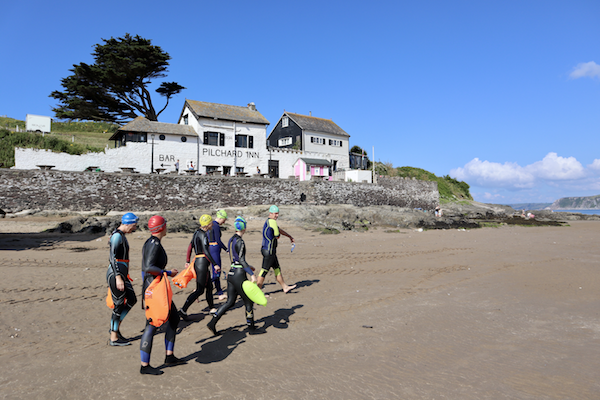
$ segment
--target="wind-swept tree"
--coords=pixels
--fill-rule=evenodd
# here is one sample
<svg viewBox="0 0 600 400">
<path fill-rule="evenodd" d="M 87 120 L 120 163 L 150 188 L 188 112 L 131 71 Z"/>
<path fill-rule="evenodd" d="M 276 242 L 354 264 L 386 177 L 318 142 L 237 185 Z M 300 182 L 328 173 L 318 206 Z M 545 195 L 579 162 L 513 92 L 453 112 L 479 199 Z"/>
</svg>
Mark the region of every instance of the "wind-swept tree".
<svg viewBox="0 0 600 400">
<path fill-rule="evenodd" d="M 168 106 L 170 98 L 186 88 L 175 82 L 163 82 L 155 92 L 166 98 L 166 103 L 160 111 L 156 112 L 148 86 L 156 79 L 166 77 L 168 61 L 172 58 L 158 46 L 153 46 L 150 40 L 127 34 L 121 38 L 102 39 L 105 44 L 96 44 L 93 51 L 94 64 L 80 63 L 70 70 L 73 74 L 63 79 L 61 84 L 64 90 L 52 92 L 49 96 L 59 101 L 59 106 L 53 109 L 57 118 L 71 120 L 76 119 L 113 122 L 118 123 L 136 118 L 140 114 L 152 121 L 157 121 L 159 116 Z"/>
</svg>

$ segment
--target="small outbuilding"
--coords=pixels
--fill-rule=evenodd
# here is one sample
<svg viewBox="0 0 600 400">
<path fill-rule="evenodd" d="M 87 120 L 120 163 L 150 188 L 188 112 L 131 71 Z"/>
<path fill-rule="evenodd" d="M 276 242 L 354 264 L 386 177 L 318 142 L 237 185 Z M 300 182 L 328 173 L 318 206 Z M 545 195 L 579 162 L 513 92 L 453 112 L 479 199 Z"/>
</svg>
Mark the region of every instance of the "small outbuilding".
<svg viewBox="0 0 600 400">
<path fill-rule="evenodd" d="M 294 165 L 294 176 L 301 181 L 321 179 L 324 180 L 332 180 L 332 162 L 323 159 L 305 158 L 299 158 Z"/>
</svg>

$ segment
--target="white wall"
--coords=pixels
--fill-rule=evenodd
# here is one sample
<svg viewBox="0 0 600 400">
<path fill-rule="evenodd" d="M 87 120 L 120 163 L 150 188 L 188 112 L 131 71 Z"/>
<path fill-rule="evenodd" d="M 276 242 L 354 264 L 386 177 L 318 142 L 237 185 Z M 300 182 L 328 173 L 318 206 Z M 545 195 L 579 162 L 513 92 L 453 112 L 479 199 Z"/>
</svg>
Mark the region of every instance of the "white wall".
<svg viewBox="0 0 600 400">
<path fill-rule="evenodd" d="M 275 160 L 279 160 L 279 177 L 285 179 L 295 175 L 294 165 L 299 158 L 312 158 L 330 161 L 332 159 L 330 154 L 315 152 L 311 152 L 289 149 L 279 149 L 269 148 L 270 151 L 267 151 L 267 165 L 269 158 Z"/>
<path fill-rule="evenodd" d="M 304 149 L 308 152 L 323 153 L 327 155 L 326 159 L 331 160 L 337 160 L 337 169 L 349 169 L 349 159 L 348 155 L 349 151 L 349 143 L 348 138 L 344 138 L 340 136 L 315 132 L 305 131 L 303 139 Z M 325 138 L 325 144 L 321 144 L 311 143 L 311 137 Z M 329 146 L 329 139 L 334 140 L 341 140 L 343 146 Z M 315 157 L 319 159 L 324 157 Z"/>
<path fill-rule="evenodd" d="M 354 182 L 362 182 L 364 181 L 368 183 L 372 183 L 372 171 L 368 170 L 346 170 L 348 171 L 344 171 L 345 175 L 345 179 L 343 179 L 347 182 L 351 181 Z"/>
</svg>

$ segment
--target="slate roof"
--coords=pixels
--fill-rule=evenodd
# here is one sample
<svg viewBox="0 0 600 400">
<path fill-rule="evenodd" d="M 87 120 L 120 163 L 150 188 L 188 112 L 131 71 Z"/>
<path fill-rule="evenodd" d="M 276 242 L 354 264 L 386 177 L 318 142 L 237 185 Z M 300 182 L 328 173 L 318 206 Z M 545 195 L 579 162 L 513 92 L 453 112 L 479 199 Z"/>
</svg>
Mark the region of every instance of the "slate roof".
<svg viewBox="0 0 600 400">
<path fill-rule="evenodd" d="M 166 123 L 151 121 L 142 116 L 139 116 L 122 127 L 118 129 L 119 130 L 108 139 L 111 140 L 118 140 L 118 137 L 124 132 L 134 132 L 162 134 L 169 134 L 181 136 L 197 136 L 197 134 L 191 126 L 186 125 Z"/>
<path fill-rule="evenodd" d="M 307 158 L 298 158 L 305 162 L 305 164 L 310 165 L 319 165 L 330 166 L 333 164 L 329 161 L 321 159 Z"/>
<path fill-rule="evenodd" d="M 287 112 L 283 113 L 288 115 L 299 127 L 306 131 L 319 132 L 347 137 L 351 136 L 347 133 L 331 120 L 309 116 Z"/>
<path fill-rule="evenodd" d="M 201 117 L 240 122 L 255 123 L 268 125 L 269 121 L 257 110 L 253 110 L 248 107 L 228 105 L 191 100 L 186 99 L 186 103 L 190 108 L 198 120 Z"/>
</svg>

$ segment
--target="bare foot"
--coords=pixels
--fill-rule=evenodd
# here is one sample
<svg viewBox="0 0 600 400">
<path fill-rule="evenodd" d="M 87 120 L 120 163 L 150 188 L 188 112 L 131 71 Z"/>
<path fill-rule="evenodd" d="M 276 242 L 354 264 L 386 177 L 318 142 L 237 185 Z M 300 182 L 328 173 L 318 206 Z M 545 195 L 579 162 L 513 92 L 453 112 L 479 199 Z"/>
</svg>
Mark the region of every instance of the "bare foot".
<svg viewBox="0 0 600 400">
<path fill-rule="evenodd" d="M 218 297 L 219 300 L 223 300 L 227 299 L 227 294 L 223 294 Z"/>
<path fill-rule="evenodd" d="M 212 308 L 209 312 L 210 314 L 214 314 L 218 311 L 217 310 L 216 308 Z"/>
<path fill-rule="evenodd" d="M 283 289 L 284 293 L 287 293 L 295 288 L 296 288 L 297 285 L 295 284 L 293 285 L 289 285 L 285 288 Z"/>
</svg>

